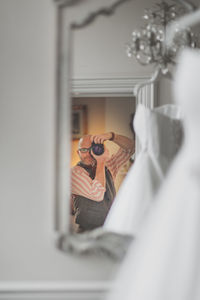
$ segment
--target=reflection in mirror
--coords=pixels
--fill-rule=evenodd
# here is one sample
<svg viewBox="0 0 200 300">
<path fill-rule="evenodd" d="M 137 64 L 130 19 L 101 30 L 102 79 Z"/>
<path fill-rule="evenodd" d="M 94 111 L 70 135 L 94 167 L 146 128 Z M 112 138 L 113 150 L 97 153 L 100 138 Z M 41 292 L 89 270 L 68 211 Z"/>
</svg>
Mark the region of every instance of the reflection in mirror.
<svg viewBox="0 0 200 300">
<path fill-rule="evenodd" d="M 112 97 L 94 98 L 73 98 L 72 105 L 72 147 L 71 166 L 72 170 L 71 175 L 71 232 L 80 233 L 94 229 L 103 225 L 116 194 L 133 161 L 134 145 L 134 134 L 132 124 L 133 115 L 135 111 L 135 104 L 133 97 L 119 98 Z"/>
<path fill-rule="evenodd" d="M 137 104 L 141 103 L 150 108 L 155 107 L 156 97 L 156 85 L 152 84 L 146 85 L 141 89 L 137 99 L 133 95 L 133 90 L 137 85 L 146 83 L 150 77 L 148 72 L 140 69 L 137 65 L 132 63 L 125 53 L 125 44 L 128 40 L 133 28 L 138 23 L 139 17 L 137 12 L 132 18 L 135 11 L 135 1 L 117 0 L 59 1 L 60 5 L 59 9 L 58 64 L 58 96 L 57 161 L 56 192 L 57 196 L 56 203 L 56 228 L 58 235 L 58 247 L 65 251 L 72 251 L 78 253 L 84 253 L 89 251 L 108 254 L 115 258 L 121 258 L 129 241 L 125 235 L 119 235 L 106 231 L 102 226 L 118 191 L 129 168 L 133 162 L 132 155 L 136 147 L 136 155 L 141 150 L 137 138 L 135 143 L 133 130 L 130 126 Z M 95 155 L 91 147 L 93 141 L 97 144 L 104 144 L 104 153 L 100 155 Z M 88 159 L 92 166 L 90 170 L 76 164 L 84 158 Z M 80 182 L 74 181 L 70 171 L 76 169 Z M 79 142 L 81 136 L 92 134 L 84 141 Z M 89 223 L 88 213 L 96 223 Z M 107 203 L 103 197 L 110 192 Z M 98 189 L 101 193 L 101 197 L 97 196 Z M 90 203 L 84 207 L 83 202 Z M 97 207 L 101 208 L 99 216 Z M 83 215 L 84 222 L 80 223 Z M 70 6 L 69 2 L 75 5 Z M 63 1 L 67 5 L 62 5 Z M 114 154 L 114 159 L 110 159 Z M 85 210 L 86 214 L 82 214 Z"/>
<path fill-rule="evenodd" d="M 77 168 L 77 163 L 87 155 L 92 167 L 89 172 L 85 168 L 79 169 L 82 181 L 86 176 L 88 181 L 82 182 L 82 188 L 90 187 L 89 182 L 95 182 L 96 188 L 101 187 L 102 194 L 105 194 L 106 186 L 105 171 L 109 160 L 105 159 L 107 151 L 100 155 L 94 155 L 91 148 L 91 142 L 102 143 L 109 149 L 111 155 L 117 153 L 116 144 L 121 144 L 121 149 L 126 144 L 125 152 L 129 151 L 127 163 L 123 163 L 115 179 L 114 171 L 110 170 L 113 182 L 117 191 L 129 166 L 132 149 L 133 135 L 131 131 L 127 132 L 124 128 L 129 126 L 130 116 L 134 111 L 133 105 L 141 104 L 151 109 L 156 105 L 159 98 L 159 105 L 171 102 L 172 98 L 170 94 L 171 84 L 160 80 L 160 66 L 156 64 L 156 72 L 151 64 L 143 68 L 125 55 L 125 43 L 129 41 L 133 30 L 145 25 L 141 17 L 145 9 L 151 6 L 156 1 L 138 0 L 127 1 L 123 0 L 89 0 L 85 1 L 67 0 L 54 0 L 60 5 L 59 10 L 58 65 L 58 100 L 57 157 L 56 192 L 57 196 L 56 205 L 56 229 L 59 236 L 59 247 L 65 251 L 71 250 L 78 253 L 82 253 L 92 249 L 99 253 L 102 249 L 113 256 L 121 258 L 126 248 L 128 239 L 123 235 L 118 236 L 112 232 L 105 231 L 105 228 L 97 228 L 104 220 L 109 209 L 109 205 L 103 210 L 104 216 L 96 226 L 80 226 L 80 212 L 83 206 L 79 207 L 83 199 L 74 199 L 74 195 L 83 197 L 90 203 L 94 204 L 91 210 L 86 206 L 86 214 L 82 217 L 87 219 L 87 214 L 94 211 L 98 205 L 104 201 L 104 197 L 95 199 L 95 188 L 93 192 L 93 200 L 89 194 L 80 195 L 80 182 L 75 184 L 77 189 L 75 194 L 72 176 L 70 182 L 70 165 L 72 169 Z M 79 139 L 85 134 L 99 137 L 90 137 L 84 145 L 82 140 L 79 144 Z M 136 137 L 136 154 L 140 153 L 141 147 Z M 156 44 L 154 39 L 152 46 L 158 45 L 158 49 L 163 55 L 163 45 Z M 152 42 L 152 37 L 157 38 L 153 31 L 153 26 L 152 31 L 148 36 Z M 104 172 L 97 172 L 98 166 L 97 160 L 100 161 L 100 165 Z M 96 172 L 90 175 L 93 171 L 93 159 Z M 126 139 L 125 143 L 120 142 L 121 137 Z M 80 234 L 70 234 L 73 232 L 85 232 Z M 142 44 L 140 50 L 147 50 Z M 70 118 L 72 122 L 72 132 L 70 128 Z M 133 91 L 137 98 L 133 100 Z M 133 165 L 135 169 L 138 157 Z M 72 148 L 72 155 L 70 158 L 70 148 Z M 70 98 L 70 91 L 74 98 Z M 184 4 L 186 1 L 177 1 Z M 104 133 L 103 137 L 98 135 Z M 98 214 L 93 218 L 97 219 Z M 159 82 L 155 82 L 156 78 Z"/>
</svg>

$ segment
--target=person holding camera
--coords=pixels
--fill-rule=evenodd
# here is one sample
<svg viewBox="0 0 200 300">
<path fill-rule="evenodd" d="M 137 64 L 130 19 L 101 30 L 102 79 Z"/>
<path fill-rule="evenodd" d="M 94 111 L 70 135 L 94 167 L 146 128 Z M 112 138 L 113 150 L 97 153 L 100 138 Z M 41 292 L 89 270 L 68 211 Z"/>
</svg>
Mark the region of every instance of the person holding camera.
<svg viewBox="0 0 200 300">
<path fill-rule="evenodd" d="M 129 160 L 134 151 L 134 141 L 124 136 L 111 132 L 98 135 L 86 135 L 81 138 L 79 142 L 79 146 L 77 152 L 80 158 L 80 162 L 72 168 L 71 174 L 72 212 L 76 226 L 75 232 L 82 232 L 94 229 L 103 225 L 106 217 L 114 199 L 116 193 L 114 183 L 115 179 L 120 167 Z M 104 144 L 107 141 L 111 141 L 115 143 L 120 147 L 118 151 L 110 157 L 108 150 Z"/>
</svg>

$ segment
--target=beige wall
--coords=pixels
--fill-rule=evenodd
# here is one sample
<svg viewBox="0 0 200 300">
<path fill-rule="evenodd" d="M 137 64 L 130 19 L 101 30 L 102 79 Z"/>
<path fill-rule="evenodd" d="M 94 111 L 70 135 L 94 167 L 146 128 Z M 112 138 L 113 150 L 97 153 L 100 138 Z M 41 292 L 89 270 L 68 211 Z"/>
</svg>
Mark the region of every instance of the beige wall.
<svg viewBox="0 0 200 300">
<path fill-rule="evenodd" d="M 74 98 L 73 101 L 73 105 L 86 105 L 87 107 L 87 134 L 100 134 L 105 132 L 105 99 L 103 98 Z M 72 159 L 71 162 L 71 166 L 74 166 L 79 160 L 78 153 L 77 155 L 78 144 L 78 140 L 73 140 L 72 143 L 72 151 L 71 155 Z"/>
</svg>

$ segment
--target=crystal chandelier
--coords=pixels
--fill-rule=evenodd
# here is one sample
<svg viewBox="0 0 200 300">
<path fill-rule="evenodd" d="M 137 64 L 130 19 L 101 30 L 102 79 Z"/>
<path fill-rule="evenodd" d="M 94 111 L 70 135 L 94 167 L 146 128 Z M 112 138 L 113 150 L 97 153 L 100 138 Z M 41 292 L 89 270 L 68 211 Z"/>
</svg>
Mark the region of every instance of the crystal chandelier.
<svg viewBox="0 0 200 300">
<path fill-rule="evenodd" d="M 162 74 L 168 73 L 168 64 L 175 64 L 175 58 L 179 50 L 187 46 L 194 48 L 197 46 L 197 36 L 192 32 L 190 28 L 183 29 L 179 29 L 177 25 L 176 30 L 176 34 L 171 45 L 167 47 L 165 42 L 166 36 L 166 29 L 168 24 L 177 21 L 175 20 L 188 12 L 185 6 L 179 3 L 174 3 L 174 1 L 161 1 L 160 3 L 156 3 L 152 9 L 146 9 L 144 13 L 143 19 L 145 20 L 145 25 L 139 30 L 134 30 L 132 33 L 132 41 L 127 46 L 127 55 L 130 57 L 135 56 L 137 60 L 140 64 L 145 65 L 153 64 L 161 70 Z"/>
</svg>

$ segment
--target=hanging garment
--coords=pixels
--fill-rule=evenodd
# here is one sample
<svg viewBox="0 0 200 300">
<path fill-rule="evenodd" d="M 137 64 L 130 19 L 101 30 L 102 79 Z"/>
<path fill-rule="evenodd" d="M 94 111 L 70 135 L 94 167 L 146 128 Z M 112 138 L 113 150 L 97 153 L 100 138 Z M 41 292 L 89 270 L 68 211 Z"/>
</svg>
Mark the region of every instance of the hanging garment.
<svg viewBox="0 0 200 300">
<path fill-rule="evenodd" d="M 127 255 L 123 263 L 109 300 L 120 300 L 124 297 L 128 300 L 200 300 L 200 180 L 200 103 L 199 99 L 200 91 L 199 77 L 200 63 L 200 53 L 194 50 L 185 50 L 181 55 L 178 69 L 176 75 L 174 95 L 177 101 L 182 104 L 182 108 L 185 113 L 184 123 L 185 133 L 184 145 L 169 171 L 166 179 L 156 198 L 137 238 L 132 242 Z"/>
<path fill-rule="evenodd" d="M 137 231 L 155 196 L 166 174 L 169 167 L 180 147 L 182 140 L 182 114 L 180 108 L 175 105 L 166 105 L 151 110 L 140 104 L 137 109 L 134 121 L 134 128 L 140 144 L 141 150 L 135 162 L 132 166 L 124 180 L 118 192 L 104 224 L 104 229 L 113 232 L 130 235 L 136 235 Z"/>
</svg>

